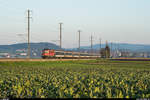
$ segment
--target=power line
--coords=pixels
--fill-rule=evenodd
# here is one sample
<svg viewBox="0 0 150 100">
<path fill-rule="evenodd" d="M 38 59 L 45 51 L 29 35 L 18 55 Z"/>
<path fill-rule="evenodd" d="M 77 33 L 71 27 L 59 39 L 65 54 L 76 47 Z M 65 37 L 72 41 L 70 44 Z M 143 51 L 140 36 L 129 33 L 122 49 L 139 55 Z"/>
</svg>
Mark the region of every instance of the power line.
<svg viewBox="0 0 150 100">
<path fill-rule="evenodd" d="M 22 38 L 21 42 L 22 42 L 25 41 L 23 42 L 27 41 L 25 37 L 26 34 L 17 34 L 18 37 Z"/>
<path fill-rule="evenodd" d="M 18 11 L 18 9 L 14 7 L 9 8 L 8 5 L 9 7 L 8 2 L 10 0 L 3 0 L 1 1 L 0 2 L 0 7 L 3 7 L 5 10 L 6 11 L 7 10 L 11 12 L 16 12 L 21 14 L 21 11 Z M 11 3 L 11 5 L 12 5 L 12 4 Z M 3 8 L 1 8 L 1 9 L 2 9 Z"/>
</svg>

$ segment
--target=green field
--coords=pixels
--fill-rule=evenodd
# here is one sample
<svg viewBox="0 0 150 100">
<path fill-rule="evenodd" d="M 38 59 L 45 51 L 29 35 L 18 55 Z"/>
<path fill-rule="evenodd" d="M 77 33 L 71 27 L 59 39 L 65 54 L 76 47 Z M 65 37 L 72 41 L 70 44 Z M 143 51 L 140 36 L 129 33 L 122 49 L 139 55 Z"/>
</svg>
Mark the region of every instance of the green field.
<svg viewBox="0 0 150 100">
<path fill-rule="evenodd" d="M 78 98 L 150 98 L 150 62 L 138 61 L 140 62 L 134 61 L 119 61 L 97 60 L 83 60 L 81 61 L 53 61 L 41 62 L 37 61 L 31 62 L 33 61 L 27 62 L 28 61 L 16 62 L 0 62 L 0 98 L 12 97 L 13 98 L 73 98 L 71 97 Z"/>
</svg>

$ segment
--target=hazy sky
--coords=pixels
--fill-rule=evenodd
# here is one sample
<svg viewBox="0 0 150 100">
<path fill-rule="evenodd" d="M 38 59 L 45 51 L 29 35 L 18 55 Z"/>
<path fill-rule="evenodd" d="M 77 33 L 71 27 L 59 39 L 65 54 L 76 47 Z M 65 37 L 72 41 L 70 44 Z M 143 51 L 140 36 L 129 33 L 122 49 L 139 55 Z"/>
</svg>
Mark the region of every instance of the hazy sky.
<svg viewBox="0 0 150 100">
<path fill-rule="evenodd" d="M 59 22 L 63 22 L 63 37 L 62 35 L 63 43 L 63 47 L 69 48 L 78 46 L 78 34 L 77 32 L 79 29 L 82 30 L 81 35 L 81 45 L 90 45 L 90 39 L 91 33 L 93 36 L 94 44 L 98 43 L 100 37 L 104 43 L 107 39 L 109 43 L 112 42 L 119 43 L 117 42 L 127 43 L 150 44 L 150 38 L 149 40 L 150 34 L 150 0 L 0 0 L 0 44 L 9 44 L 26 42 L 27 32 L 27 9 L 32 10 L 32 14 L 33 19 L 31 21 L 31 42 L 51 42 L 59 44 L 59 41 L 53 41 L 55 40 L 59 40 Z"/>
</svg>

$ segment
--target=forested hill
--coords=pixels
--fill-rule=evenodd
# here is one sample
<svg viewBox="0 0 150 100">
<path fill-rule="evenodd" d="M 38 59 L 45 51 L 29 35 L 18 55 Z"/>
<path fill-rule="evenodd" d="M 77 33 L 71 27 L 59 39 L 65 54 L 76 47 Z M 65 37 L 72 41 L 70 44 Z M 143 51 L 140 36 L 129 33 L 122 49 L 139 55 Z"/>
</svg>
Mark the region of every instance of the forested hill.
<svg viewBox="0 0 150 100">
<path fill-rule="evenodd" d="M 124 49 L 125 50 L 126 49 L 127 50 L 139 52 L 150 52 L 150 45 L 140 44 L 134 44 L 120 43 L 112 43 L 112 48 L 113 50 L 120 49 Z M 94 50 L 95 49 L 99 49 L 100 48 L 100 44 L 95 44 L 97 45 L 93 45 Z M 83 46 L 80 48 L 84 49 L 82 48 L 86 49 L 90 49 L 90 46 Z M 101 47 L 104 48 L 105 46 L 105 44 L 102 44 Z M 110 42 L 108 45 L 111 47 L 111 46 Z"/>
<path fill-rule="evenodd" d="M 112 45 L 112 49 L 125 49 L 133 51 L 149 52 L 150 52 L 150 45 L 138 44 L 134 44 L 120 43 L 116 44 L 118 43 L 113 43 Z M 22 49 L 27 49 L 28 46 L 27 43 L 18 43 L 20 44 L 5 45 L 0 45 L 0 52 L 8 52 L 13 53 L 17 51 L 15 50 Z M 53 49 L 57 50 L 60 49 L 58 45 L 51 43 L 45 42 L 41 42 L 39 43 L 31 43 L 30 45 L 32 50 L 35 50 L 40 51 L 45 48 Z M 94 44 L 96 45 L 93 45 L 94 50 L 95 49 L 99 49 L 100 45 L 98 44 Z M 90 46 L 82 46 L 81 49 L 90 49 Z M 102 44 L 101 47 L 104 48 L 105 46 L 105 44 Z M 111 46 L 110 42 L 108 45 L 111 47 Z M 72 50 L 76 49 L 77 48 L 73 48 Z"/>
<path fill-rule="evenodd" d="M 19 49 L 27 49 L 28 48 L 28 44 L 26 43 L 19 43 L 19 44 L 5 45 L 0 45 L 0 52 L 12 52 L 12 53 Z M 56 45 L 52 43 L 45 42 L 42 42 L 38 43 L 30 43 L 30 46 L 33 51 L 33 49 L 36 50 L 41 50 L 45 48 L 55 49 L 59 49 L 59 46 Z"/>
</svg>

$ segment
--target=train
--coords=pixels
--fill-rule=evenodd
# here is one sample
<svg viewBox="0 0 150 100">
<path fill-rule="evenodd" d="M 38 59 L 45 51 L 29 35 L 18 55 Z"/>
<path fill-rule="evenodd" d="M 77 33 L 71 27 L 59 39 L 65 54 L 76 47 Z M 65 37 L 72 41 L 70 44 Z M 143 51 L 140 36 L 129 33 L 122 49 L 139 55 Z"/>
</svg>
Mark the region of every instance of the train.
<svg viewBox="0 0 150 100">
<path fill-rule="evenodd" d="M 89 53 L 83 53 L 79 52 L 67 51 L 61 50 L 47 49 L 43 49 L 42 52 L 42 58 L 45 59 L 59 58 L 66 59 L 79 59 L 77 58 L 84 59 L 89 59 L 90 58 L 91 59 L 100 58 L 100 55 L 92 53 L 93 54 Z"/>
</svg>

